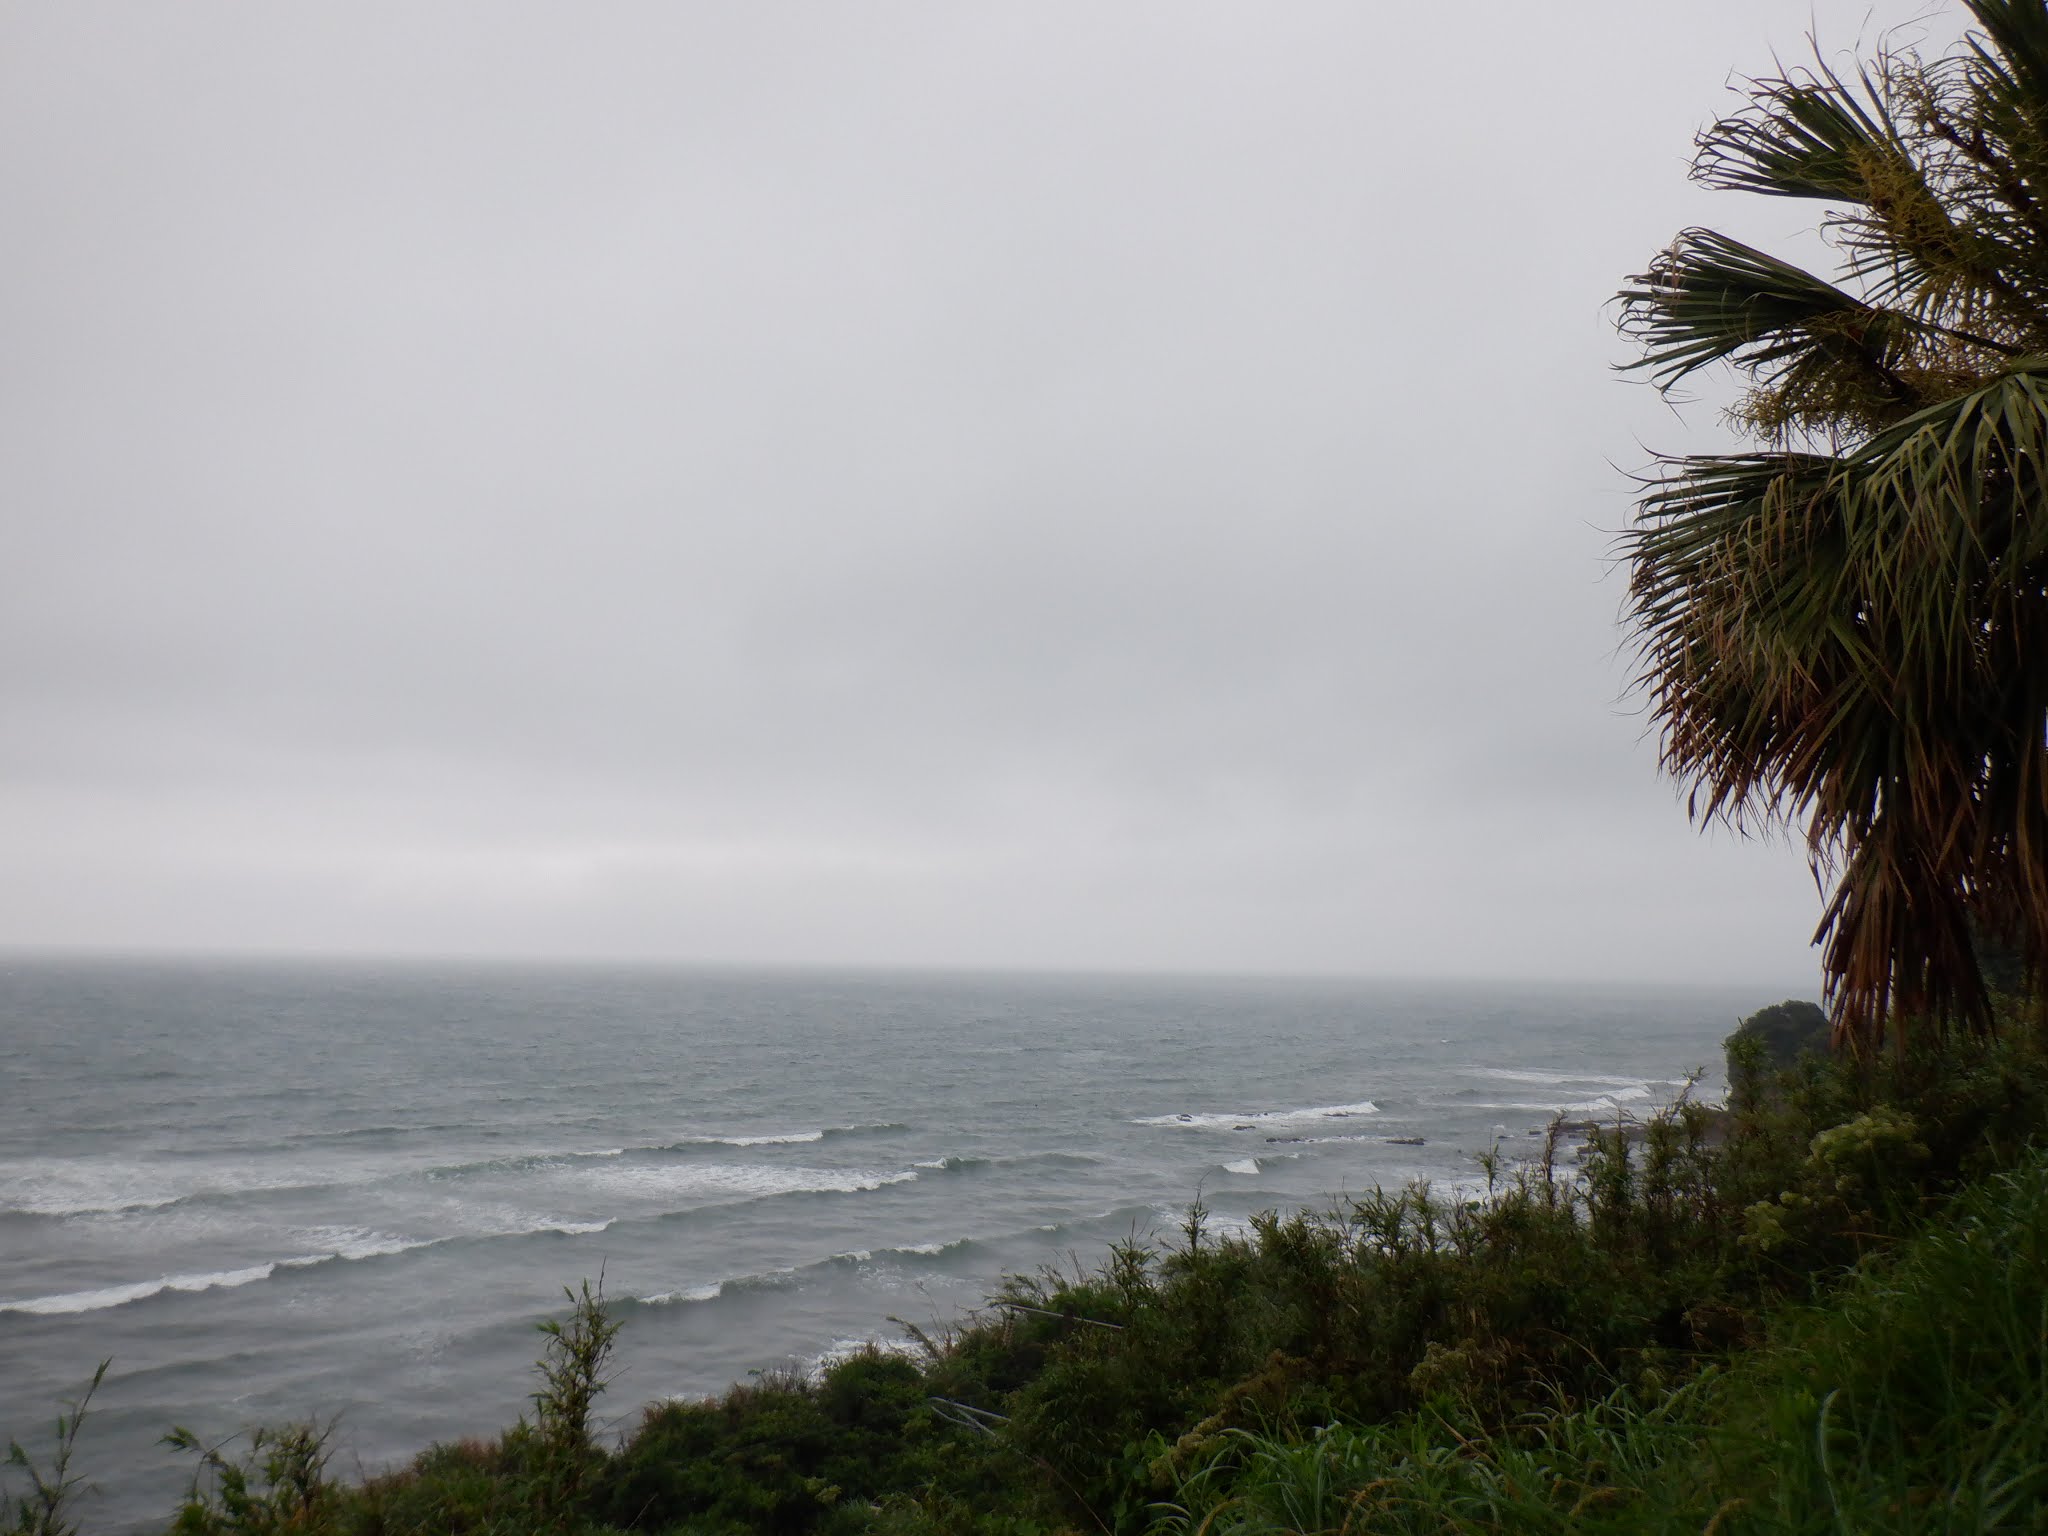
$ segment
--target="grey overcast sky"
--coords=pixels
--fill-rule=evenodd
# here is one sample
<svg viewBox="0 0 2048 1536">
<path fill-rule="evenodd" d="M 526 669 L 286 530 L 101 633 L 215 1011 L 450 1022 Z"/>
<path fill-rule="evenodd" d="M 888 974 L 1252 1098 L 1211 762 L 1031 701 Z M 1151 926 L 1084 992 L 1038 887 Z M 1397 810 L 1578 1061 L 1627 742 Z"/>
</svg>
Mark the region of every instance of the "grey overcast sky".
<svg viewBox="0 0 2048 1536">
<path fill-rule="evenodd" d="M 902 3 L 144 3 L 0 1 L 0 533 L 0 945 L 1764 981 L 1812 991 L 1818 899 L 1800 847 L 1694 830 L 1627 693 L 1612 545 L 1649 452 L 1717 442 L 1712 394 L 1680 414 L 1614 373 L 1613 289 L 1691 222 L 1810 252 L 1817 209 L 1700 192 L 1684 178 L 1693 133 L 1730 104 L 1730 76 L 1905 24 L 1940 41 L 1954 18 L 1909 5 L 1678 0 Z"/>
</svg>

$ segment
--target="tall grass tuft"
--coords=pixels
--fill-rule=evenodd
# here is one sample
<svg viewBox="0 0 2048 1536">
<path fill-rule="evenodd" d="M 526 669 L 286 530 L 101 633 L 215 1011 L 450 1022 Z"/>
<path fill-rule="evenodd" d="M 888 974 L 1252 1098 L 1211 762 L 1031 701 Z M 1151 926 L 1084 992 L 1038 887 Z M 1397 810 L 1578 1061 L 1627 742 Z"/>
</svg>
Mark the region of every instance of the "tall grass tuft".
<svg viewBox="0 0 2048 1536">
<path fill-rule="evenodd" d="M 112 1362 L 102 1360 L 82 1394 L 57 1415 L 55 1426 L 55 1446 L 47 1466 L 39 1465 L 17 1441 L 8 1442 L 6 1466 L 23 1474 L 27 1486 L 20 1493 L 0 1498 L 0 1506 L 12 1510 L 4 1536 L 75 1536 L 79 1529 L 72 1514 L 79 1495 L 88 1488 L 83 1478 L 72 1470 L 78 1437 L 92 1398 L 102 1382 Z"/>
</svg>

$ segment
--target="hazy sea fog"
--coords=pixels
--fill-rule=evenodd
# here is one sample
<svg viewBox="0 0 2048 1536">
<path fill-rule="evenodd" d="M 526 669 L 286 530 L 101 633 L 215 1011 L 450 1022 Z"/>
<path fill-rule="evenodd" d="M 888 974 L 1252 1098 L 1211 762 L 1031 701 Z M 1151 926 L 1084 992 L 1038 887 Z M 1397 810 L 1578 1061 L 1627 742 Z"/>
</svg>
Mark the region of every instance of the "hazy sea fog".
<svg viewBox="0 0 2048 1536">
<path fill-rule="evenodd" d="M 1739 1016 L 1779 997 L 1771 988 L 1654 989 L 1305 980 L 21 960 L 0 963 L 0 1431 L 40 1451 L 53 1415 L 105 1357 L 113 1362 L 81 1448 L 81 1470 L 103 1489 L 87 1514 L 94 1529 L 130 1529 L 168 1515 L 187 1469 L 155 1442 L 175 1422 L 213 1438 L 248 1424 L 337 1415 L 341 1468 L 383 1466 L 437 1439 L 501 1429 L 526 1405 L 538 1320 L 560 1311 L 562 1286 L 600 1274 L 623 1316 L 620 1378 L 603 1407 L 618 1422 L 651 1397 L 714 1392 L 751 1371 L 793 1365 L 977 1305 L 1004 1273 L 1093 1258 L 1131 1232 L 1167 1234 L 1197 1190 L 1222 1222 L 1412 1180 L 1471 1181 L 1488 1145 L 1520 1153 L 1550 1116 L 1640 1113 L 1667 1099 L 1695 1067 L 1718 1094 L 1719 1042 Z"/>
</svg>

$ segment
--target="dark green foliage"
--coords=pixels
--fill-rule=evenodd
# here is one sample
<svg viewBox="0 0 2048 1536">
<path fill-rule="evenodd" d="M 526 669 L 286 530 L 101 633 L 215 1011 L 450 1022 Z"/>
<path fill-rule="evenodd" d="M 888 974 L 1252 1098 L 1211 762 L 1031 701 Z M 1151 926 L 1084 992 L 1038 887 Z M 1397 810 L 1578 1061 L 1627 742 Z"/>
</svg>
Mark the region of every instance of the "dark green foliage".
<svg viewBox="0 0 2048 1536">
<path fill-rule="evenodd" d="M 208 1446 L 189 1430 L 176 1428 L 165 1437 L 166 1446 L 195 1455 L 197 1463 L 186 1499 L 171 1527 L 176 1536 L 279 1536 L 286 1532 L 327 1531 L 341 1496 L 327 1477 L 329 1427 L 308 1422 L 276 1429 L 260 1428 L 249 1432 L 247 1448 L 238 1456 L 229 1455 L 229 1442 Z"/>
<path fill-rule="evenodd" d="M 2048 1528 L 2048 1219 L 2048 1158 L 2036 1153 L 2014 1170 L 1987 1179 L 1900 1253 L 1868 1266 L 1831 1306 L 1792 1314 L 1782 1322 L 1775 1348 L 1731 1377 L 1705 1406 L 1716 1431 L 1708 1480 L 1751 1501 L 1735 1529 L 1802 1530 L 1825 1511 L 1844 1529 L 1971 1531 Z"/>
<path fill-rule="evenodd" d="M 417 1457 L 408 1469 L 369 1480 L 351 1497 L 351 1516 L 341 1530 L 372 1536 L 402 1536 L 430 1532 L 451 1536 L 520 1531 L 536 1526 L 527 1493 L 528 1467 L 524 1434 L 516 1430 L 494 1443 L 470 1440 L 434 1446 Z"/>
<path fill-rule="evenodd" d="M 791 1377 L 768 1378 L 734 1389 L 719 1400 L 655 1404 L 615 1456 L 607 1474 L 601 1513 L 614 1524 L 634 1530 L 688 1532 L 850 1532 L 884 1528 L 919 1529 L 915 1500 L 928 1493 L 943 1507 L 949 1497 L 992 1504 L 1016 1499 L 989 1464 L 1003 1456 L 939 1411 L 928 1371 L 909 1359 L 870 1348 L 833 1363 L 814 1381 Z"/>
<path fill-rule="evenodd" d="M 1608 1532 L 1655 1533 L 1986 1532 L 2048 1529 L 2048 1166 L 2048 1155 L 2033 1153 L 2015 1170 L 1988 1178 L 1922 1234 L 1864 1267 L 1828 1306 L 1783 1313 L 1764 1347 L 1671 1390 L 1641 1386 L 1575 1405 L 1565 1401 L 1502 1423 L 1445 1403 L 1380 1424 L 1324 1426 L 1298 1433 L 1234 1432 L 1203 1448 L 1156 1511 L 1159 1536 L 1202 1530 L 1210 1536 L 1331 1536 L 1340 1532 Z"/>
<path fill-rule="evenodd" d="M 1830 1044 L 1830 1021 L 1821 1006 L 1809 1001 L 1789 1000 L 1764 1008 L 1744 1019 L 1723 1044 L 1732 1099 L 1739 1105 L 1747 1101 L 1759 1077 L 1792 1067 L 1803 1053 L 1826 1054 Z"/>
</svg>

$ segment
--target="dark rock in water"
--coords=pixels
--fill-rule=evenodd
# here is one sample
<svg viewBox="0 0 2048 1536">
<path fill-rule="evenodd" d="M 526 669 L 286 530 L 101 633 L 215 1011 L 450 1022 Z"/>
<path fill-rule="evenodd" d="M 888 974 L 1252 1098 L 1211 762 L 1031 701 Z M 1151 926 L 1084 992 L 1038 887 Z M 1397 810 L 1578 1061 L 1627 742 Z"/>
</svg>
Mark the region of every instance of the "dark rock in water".
<svg viewBox="0 0 2048 1536">
<path fill-rule="evenodd" d="M 1393 1137 L 1385 1138 L 1386 1145 L 1419 1146 L 1426 1144 L 1426 1138 L 1418 1136 L 1414 1137 Z"/>
<path fill-rule="evenodd" d="M 1249 1123 L 1244 1123 L 1233 1126 L 1233 1130 L 1240 1131 L 1251 1130 L 1255 1128 Z"/>
<path fill-rule="evenodd" d="M 1176 1116 L 1177 1120 L 1184 1122 L 1191 1122 L 1194 1118 L 1191 1113 L 1182 1113 Z"/>
<path fill-rule="evenodd" d="M 1303 1142 L 1305 1138 L 1294 1136 L 1268 1136 L 1265 1140 L 1269 1143 L 1298 1143 Z"/>
</svg>

